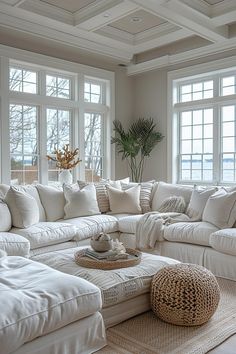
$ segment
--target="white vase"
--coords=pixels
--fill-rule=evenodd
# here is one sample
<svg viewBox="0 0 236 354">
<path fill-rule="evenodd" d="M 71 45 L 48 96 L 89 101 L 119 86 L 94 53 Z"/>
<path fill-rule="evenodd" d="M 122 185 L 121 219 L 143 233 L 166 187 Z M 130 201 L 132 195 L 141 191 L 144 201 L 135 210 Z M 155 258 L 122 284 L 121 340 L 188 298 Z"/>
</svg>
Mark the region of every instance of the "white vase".
<svg viewBox="0 0 236 354">
<path fill-rule="evenodd" d="M 70 170 L 64 169 L 66 170 L 62 170 L 59 175 L 59 181 L 63 186 L 64 182 L 66 184 L 72 184 L 72 182 L 73 178 L 71 173 Z"/>
</svg>

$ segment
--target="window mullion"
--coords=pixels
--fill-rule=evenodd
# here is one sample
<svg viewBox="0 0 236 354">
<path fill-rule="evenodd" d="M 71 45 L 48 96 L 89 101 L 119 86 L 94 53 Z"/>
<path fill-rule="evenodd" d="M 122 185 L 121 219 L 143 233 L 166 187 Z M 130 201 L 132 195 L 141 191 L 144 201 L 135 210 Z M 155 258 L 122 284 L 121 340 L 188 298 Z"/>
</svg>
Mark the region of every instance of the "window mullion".
<svg viewBox="0 0 236 354">
<path fill-rule="evenodd" d="M 9 125 L 9 94 L 9 59 L 5 57 L 1 57 L 0 65 L 1 87 L 1 103 L 0 112 L 1 112 L 0 116 L 1 138 L 1 179 L 2 183 L 10 184 L 11 171 L 10 148 Z"/>
</svg>

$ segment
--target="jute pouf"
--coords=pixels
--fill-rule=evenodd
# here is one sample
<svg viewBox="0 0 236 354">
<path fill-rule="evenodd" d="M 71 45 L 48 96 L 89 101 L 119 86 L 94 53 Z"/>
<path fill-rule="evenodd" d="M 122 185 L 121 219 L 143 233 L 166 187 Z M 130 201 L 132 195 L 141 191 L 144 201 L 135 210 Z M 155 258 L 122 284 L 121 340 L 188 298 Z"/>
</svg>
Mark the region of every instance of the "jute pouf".
<svg viewBox="0 0 236 354">
<path fill-rule="evenodd" d="M 163 267 L 153 278 L 151 286 L 151 304 L 152 310 L 158 317 L 167 322 L 176 325 L 191 326 L 195 326 L 203 324 L 209 320 L 216 310 L 220 299 L 220 291 L 219 286 L 215 277 L 211 272 L 204 267 L 192 264 L 177 264 Z"/>
</svg>

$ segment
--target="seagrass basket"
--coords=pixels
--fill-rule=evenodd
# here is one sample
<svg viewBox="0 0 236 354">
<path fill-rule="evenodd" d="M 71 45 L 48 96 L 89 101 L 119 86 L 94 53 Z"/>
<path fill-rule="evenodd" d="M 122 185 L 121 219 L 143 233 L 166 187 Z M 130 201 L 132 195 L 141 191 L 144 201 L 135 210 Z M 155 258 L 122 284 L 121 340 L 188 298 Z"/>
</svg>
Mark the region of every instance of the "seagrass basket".
<svg viewBox="0 0 236 354">
<path fill-rule="evenodd" d="M 152 311 L 160 318 L 166 322 L 177 325 L 190 326 L 195 326 L 204 324 L 210 319 L 216 310 L 220 299 L 220 291 L 219 286 L 215 277 L 211 272 L 204 267 L 192 264 L 177 264 L 163 267 L 153 278 L 151 286 L 151 303 Z"/>
</svg>

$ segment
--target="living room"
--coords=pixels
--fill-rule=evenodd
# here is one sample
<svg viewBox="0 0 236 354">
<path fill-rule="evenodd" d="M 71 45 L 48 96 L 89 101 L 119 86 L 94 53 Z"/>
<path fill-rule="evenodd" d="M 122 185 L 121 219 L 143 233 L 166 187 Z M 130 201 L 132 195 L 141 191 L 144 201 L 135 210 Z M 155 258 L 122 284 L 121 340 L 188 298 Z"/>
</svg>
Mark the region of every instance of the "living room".
<svg viewBox="0 0 236 354">
<path fill-rule="evenodd" d="M 97 352 L 103 354 L 137 353 L 184 354 L 202 353 L 223 354 L 235 353 L 236 333 L 236 162 L 236 4 L 233 0 L 0 0 L 0 307 L 1 311 L 0 354 L 81 354 Z"/>
</svg>

